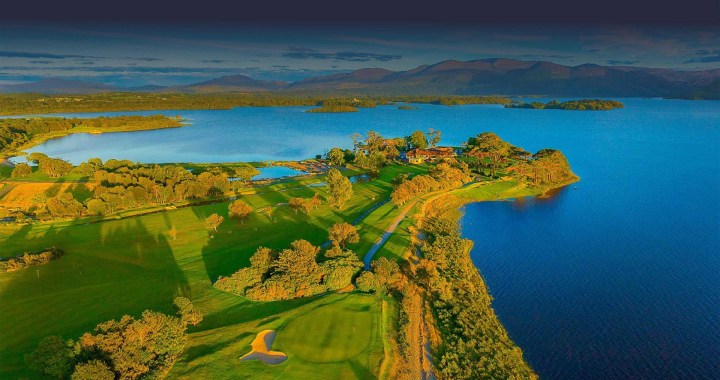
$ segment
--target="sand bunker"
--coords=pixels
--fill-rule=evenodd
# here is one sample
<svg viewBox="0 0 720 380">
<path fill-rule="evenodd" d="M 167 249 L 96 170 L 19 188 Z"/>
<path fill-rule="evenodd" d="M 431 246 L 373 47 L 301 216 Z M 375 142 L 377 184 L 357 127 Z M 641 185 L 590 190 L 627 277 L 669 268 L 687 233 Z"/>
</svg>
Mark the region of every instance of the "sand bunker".
<svg viewBox="0 0 720 380">
<path fill-rule="evenodd" d="M 271 351 L 272 344 L 276 336 L 276 332 L 273 330 L 264 330 L 258 334 L 251 344 L 252 350 L 247 354 L 241 357 L 240 360 L 254 360 L 252 359 L 260 360 L 267 364 L 275 365 L 283 362 L 287 359 L 287 355 L 282 352 L 276 351 Z"/>
</svg>

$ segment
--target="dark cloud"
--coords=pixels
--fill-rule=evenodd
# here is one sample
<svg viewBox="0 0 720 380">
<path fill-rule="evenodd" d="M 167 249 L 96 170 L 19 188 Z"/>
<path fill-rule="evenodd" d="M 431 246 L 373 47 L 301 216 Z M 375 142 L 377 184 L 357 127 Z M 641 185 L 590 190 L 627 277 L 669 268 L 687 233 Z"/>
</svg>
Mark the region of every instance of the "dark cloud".
<svg viewBox="0 0 720 380">
<path fill-rule="evenodd" d="M 702 57 L 690 59 L 684 62 L 685 63 L 709 63 L 720 62 L 720 54 L 716 55 Z"/>
<path fill-rule="evenodd" d="M 711 50 L 707 49 L 699 49 L 693 54 L 700 57 L 690 59 L 685 61 L 684 64 L 693 63 L 711 63 L 720 62 L 720 49 Z"/>
<path fill-rule="evenodd" d="M 162 61 L 163 60 L 159 58 L 149 57 L 122 57 L 122 59 L 134 60 L 148 62 L 158 61 Z"/>
<path fill-rule="evenodd" d="M 209 60 L 200 60 L 200 62 L 205 63 L 215 64 L 219 64 L 224 63 L 229 61 L 226 60 L 216 59 L 213 59 Z"/>
<path fill-rule="evenodd" d="M 36 52 L 12 51 L 0 51 L 0 57 L 13 58 L 32 58 L 45 59 L 74 59 L 84 61 L 80 64 L 88 64 L 84 62 L 90 59 L 106 59 L 109 57 L 71 54 L 60 54 Z M 163 59 L 151 57 L 120 57 L 120 59 L 148 62 L 157 61 L 161 61 Z"/>
<path fill-rule="evenodd" d="M 600 49 L 589 49 L 591 50 L 587 50 L 587 52 L 591 53 L 595 53 L 600 52 Z"/>
<path fill-rule="evenodd" d="M 52 61 L 42 60 L 31 60 L 33 61 L 29 61 L 29 63 L 34 64 L 48 64 L 53 63 Z"/>
<path fill-rule="evenodd" d="M 720 49 L 714 50 L 702 49 L 698 49 L 700 50 L 696 50 L 695 55 L 720 55 Z"/>
<path fill-rule="evenodd" d="M 607 60 L 606 63 L 610 65 L 633 65 L 639 63 L 639 61 L 635 60 Z"/>
<path fill-rule="evenodd" d="M 520 57 L 526 58 L 541 59 L 571 59 L 575 58 L 574 56 L 570 55 L 564 55 L 554 54 L 550 55 L 544 54 L 525 54 Z"/>
<path fill-rule="evenodd" d="M 86 65 L 93 65 L 96 63 L 93 61 L 86 60 L 84 61 L 78 61 L 79 64 Z"/>
<path fill-rule="evenodd" d="M 58 54 L 46 53 L 29 52 L 13 51 L 0 51 L 0 57 L 13 58 L 33 58 L 56 59 L 79 58 L 85 59 L 90 58 L 106 58 L 102 57 L 79 55 Z"/>
<path fill-rule="evenodd" d="M 296 47 L 292 46 L 287 48 L 287 50 L 291 52 L 303 52 L 308 53 L 317 52 L 317 50 L 310 48 L 300 47 Z"/>
<path fill-rule="evenodd" d="M 313 49 L 301 47 L 289 47 L 285 53 L 283 53 L 283 57 L 295 59 L 316 59 L 325 60 L 346 61 L 357 62 L 380 61 L 384 62 L 403 58 L 401 55 L 392 55 L 361 52 L 344 51 L 331 53 L 323 53 Z"/>
</svg>

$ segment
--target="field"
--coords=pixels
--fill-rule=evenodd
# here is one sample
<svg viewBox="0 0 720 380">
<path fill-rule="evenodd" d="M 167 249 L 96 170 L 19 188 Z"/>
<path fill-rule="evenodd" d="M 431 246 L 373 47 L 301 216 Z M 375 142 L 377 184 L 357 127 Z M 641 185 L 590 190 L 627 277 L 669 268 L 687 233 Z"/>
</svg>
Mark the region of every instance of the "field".
<svg viewBox="0 0 720 380">
<path fill-rule="evenodd" d="M 0 208 L 4 207 L 5 209 L 18 208 L 24 211 L 30 210 L 33 205 L 37 203 L 35 200 L 42 198 L 51 198 L 63 192 L 71 192 L 75 198 L 82 201 L 90 197 L 93 189 L 96 186 L 92 183 L 66 182 L 15 182 L 5 185 L 10 187 L 6 191 L 0 190 Z"/>
<path fill-rule="evenodd" d="M 94 223 L 81 219 L 70 222 L 42 223 L 24 226 L 0 227 L 0 255 L 5 257 L 54 246 L 66 251 L 65 257 L 47 265 L 11 273 L 0 273 L 0 304 L 13 306 L 0 308 L 0 375 L 12 378 L 29 375 L 21 358 L 44 337 L 55 334 L 76 338 L 100 322 L 128 314 L 138 316 L 145 308 L 172 313 L 171 302 L 176 295 L 188 296 L 206 317 L 201 325 L 192 329 L 188 348 L 177 364 L 178 377 L 193 377 L 199 363 L 213 363 L 202 367 L 202 371 L 229 370 L 223 366 L 231 364 L 233 373 L 254 373 L 262 363 L 228 361 L 228 351 L 237 359 L 249 350 L 249 343 L 260 329 L 273 328 L 279 333 L 274 347 L 289 354 L 289 360 L 279 366 L 264 369 L 269 374 L 314 374 L 316 378 L 335 378 L 340 375 L 361 374 L 376 368 L 382 353 L 379 305 L 373 297 L 352 293 L 281 302 L 253 302 L 214 289 L 210 284 L 220 275 L 227 275 L 246 265 L 250 256 L 259 245 L 280 249 L 293 240 L 303 238 L 319 246 L 327 239 L 327 229 L 339 220 L 353 221 L 376 202 L 387 197 L 392 187 L 391 180 L 401 172 L 426 170 L 425 168 L 393 165 L 385 168 L 376 180 L 354 185 L 355 195 L 341 212 L 325 204 L 309 215 L 294 212 L 284 204 L 290 196 L 310 196 L 315 192 L 323 193 L 325 187 L 307 187 L 323 180 L 315 176 L 259 188 L 256 193 L 242 198 L 257 210 L 266 209 L 268 213 L 256 212 L 243 224 L 227 218 L 227 202 L 182 208 L 165 212 Z M 350 361 L 332 362 L 337 342 L 331 337 L 368 332 L 362 339 L 352 339 L 353 346 L 341 349 L 356 354 Z M 309 320 L 293 319 L 311 309 L 318 319 L 353 321 L 354 331 L 345 323 L 308 328 Z M 315 332 L 319 342 L 316 353 L 308 355 L 299 343 L 291 342 L 300 332 Z M 204 218 L 215 212 L 226 217 L 226 221 L 215 234 L 204 227 Z M 371 320 L 359 318 L 357 310 L 368 309 Z M 173 226 L 177 232 L 175 240 L 169 233 Z M 363 233 L 359 246 L 368 245 Z"/>
<path fill-rule="evenodd" d="M 425 173 L 428 167 L 389 165 L 372 181 L 354 184 L 355 194 L 342 211 L 325 204 L 308 215 L 292 211 L 286 204 L 290 197 L 310 197 L 316 192 L 324 196 L 323 176 L 307 176 L 256 188 L 241 198 L 256 210 L 244 223 L 228 218 L 228 202 L 192 206 L 137 216 L 130 212 L 123 213 L 120 218 L 101 221 L 95 218 L 20 226 L 0 226 L 0 256 L 6 257 L 50 247 L 62 248 L 67 253 L 63 258 L 43 266 L 0 275 L 0 304 L 13 306 L 0 309 L 0 377 L 16 378 L 30 375 L 22 359 L 43 337 L 54 334 L 73 339 L 101 322 L 128 314 L 136 316 L 146 309 L 172 313 L 171 300 L 179 294 L 189 297 L 206 318 L 199 326 L 191 328 L 187 347 L 170 374 L 174 378 L 311 378 L 320 379 L 377 377 L 388 365 L 381 360 L 387 355 L 386 324 L 396 323 L 380 306 L 383 301 L 391 311 L 397 307 L 392 299 L 381 299 L 355 292 L 276 302 L 254 302 L 216 290 L 211 284 L 221 275 L 228 275 L 249 264 L 249 258 L 260 245 L 280 250 L 296 239 L 305 239 L 318 246 L 327 241 L 327 228 L 340 221 L 359 222 L 360 242 L 352 247 L 361 258 L 401 211 L 390 203 L 372 207 L 389 196 L 394 178 L 402 173 Z M 277 338 L 272 348 L 286 353 L 289 360 L 274 366 L 257 361 L 239 361 L 239 357 L 249 352 L 251 342 L 257 333 L 266 329 L 277 330 Z M 503 198 L 530 194 L 530 190 L 517 188 L 514 182 L 497 182 L 488 184 L 475 184 L 453 192 L 459 196 L 474 200 Z M 375 255 L 395 259 L 402 257 L 411 239 L 412 214 L 421 211 L 419 202 Z M 87 184 L 74 182 L 10 182 L 11 190 L 3 198 L 4 202 L 18 189 L 25 191 L 67 191 Z M 205 229 L 204 219 L 214 212 L 227 218 L 216 232 Z"/>
</svg>

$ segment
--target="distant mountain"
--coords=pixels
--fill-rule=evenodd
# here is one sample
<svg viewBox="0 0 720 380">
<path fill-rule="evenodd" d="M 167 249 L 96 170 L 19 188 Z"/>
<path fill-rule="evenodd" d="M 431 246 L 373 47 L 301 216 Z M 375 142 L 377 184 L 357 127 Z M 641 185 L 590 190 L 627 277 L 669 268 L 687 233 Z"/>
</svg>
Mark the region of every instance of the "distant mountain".
<svg viewBox="0 0 720 380">
<path fill-rule="evenodd" d="M 32 93 L 55 94 L 87 94 L 107 92 L 118 91 L 117 87 L 95 82 L 62 79 L 56 78 L 47 78 L 36 82 L 19 84 L 5 85 L 0 85 L 0 93 Z"/>
<path fill-rule="evenodd" d="M 558 97 L 684 97 L 720 98 L 716 83 L 720 78 L 720 69 L 697 71 L 684 71 L 623 66 L 604 66 L 589 64 L 577 66 L 566 66 L 544 61 L 525 61 L 498 58 L 467 61 L 445 61 L 432 65 L 421 66 L 412 70 L 395 72 L 381 69 L 363 69 L 349 73 L 310 78 L 290 84 L 287 90 L 294 91 L 349 93 L 388 94 L 481 95 L 542 95 Z"/>
<path fill-rule="evenodd" d="M 256 80 L 244 75 L 233 75 L 231 76 L 225 76 L 207 81 L 188 85 L 169 87 L 159 90 L 165 92 L 202 93 L 242 92 L 251 92 L 275 90 L 287 87 L 288 83 L 281 81 L 272 81 Z"/>
<path fill-rule="evenodd" d="M 664 97 L 698 99 L 720 99 L 720 69 L 692 71 L 624 66 L 605 66 L 590 64 L 575 66 L 566 66 L 544 61 L 527 61 L 499 58 L 467 61 L 446 60 L 432 65 L 423 65 L 407 71 L 392 71 L 380 68 L 367 68 L 344 73 L 308 78 L 292 83 L 277 81 L 256 80 L 244 75 L 226 76 L 194 84 L 165 87 L 161 86 L 117 87 L 99 83 L 49 78 L 33 83 L 0 86 L 0 93 L 32 92 L 50 94 L 84 94 L 116 91 L 180 93 L 230 93 L 280 91 L 285 93 L 396 95 L 533 95 L 555 97 Z"/>
</svg>

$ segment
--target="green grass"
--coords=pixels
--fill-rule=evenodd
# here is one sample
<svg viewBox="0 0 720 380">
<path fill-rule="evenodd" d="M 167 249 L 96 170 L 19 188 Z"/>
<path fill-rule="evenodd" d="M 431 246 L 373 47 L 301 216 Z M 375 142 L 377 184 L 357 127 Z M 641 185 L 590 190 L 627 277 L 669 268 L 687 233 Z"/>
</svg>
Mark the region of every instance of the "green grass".
<svg viewBox="0 0 720 380">
<path fill-rule="evenodd" d="M 269 325 L 271 320 L 291 319 L 289 313 L 297 309 L 297 315 L 304 314 L 302 307 L 316 305 L 318 314 L 335 295 L 281 302 L 256 303 L 213 289 L 212 282 L 220 275 L 227 275 L 246 265 L 253 252 L 261 245 L 278 249 L 286 247 L 291 241 L 302 238 L 320 246 L 327 238 L 327 228 L 339 221 L 352 221 L 376 202 L 387 197 L 392 188 L 391 180 L 401 172 L 424 170 L 419 167 L 392 165 L 384 169 L 376 180 L 354 185 L 355 194 L 342 211 L 325 204 L 309 215 L 295 214 L 289 207 L 280 205 L 292 196 L 311 196 L 315 191 L 324 195 L 324 187 L 296 187 L 323 179 L 316 177 L 259 188 L 258 193 L 241 198 L 256 208 L 270 207 L 269 215 L 254 212 L 244 224 L 227 218 L 227 203 L 188 207 L 134 217 L 88 224 L 88 219 L 0 228 L 0 256 L 7 257 L 26 251 L 34 251 L 53 246 L 64 250 L 67 255 L 46 265 L 0 275 L 0 366 L 0 378 L 14 378 L 33 375 L 26 370 L 22 357 L 46 336 L 55 334 L 74 339 L 98 323 L 127 314 L 138 316 L 145 308 L 171 313 L 172 300 L 177 294 L 189 297 L 206 317 L 202 324 L 191 331 L 190 342 L 209 340 L 208 347 L 189 347 L 178 364 L 179 377 L 194 377 L 194 371 L 211 371 L 212 378 L 229 376 L 227 372 L 213 372 L 213 366 L 226 367 L 224 349 L 241 343 L 237 351 L 245 351 L 261 323 Z M 349 361 L 301 366 L 298 360 L 288 360 L 283 377 L 299 373 L 314 374 L 316 379 L 366 373 L 374 367 L 368 365 L 369 357 L 377 356 L 377 344 L 360 342 L 363 354 Z M 203 219 L 216 211 L 227 219 L 216 234 L 205 229 Z M 327 316 L 336 317 L 357 306 L 346 305 L 339 309 L 329 309 Z M 362 304 L 362 294 L 336 295 L 353 299 L 352 303 Z M 324 328 L 327 333 L 339 334 L 343 326 Z M 256 364 L 249 364 L 249 373 L 234 368 L 231 373 L 251 374 Z M 375 326 L 370 338 L 374 342 L 382 340 Z M 193 363 L 207 363 L 207 369 L 197 369 Z M 277 345 L 286 344 L 279 329 Z M 174 226 L 177 231 L 176 241 L 171 238 L 170 230 Z"/>
<path fill-rule="evenodd" d="M 254 212 L 244 224 L 227 217 L 227 202 L 196 206 L 94 223 L 90 219 L 0 228 L 0 256 L 4 257 L 54 246 L 65 251 L 65 256 L 46 265 L 9 273 L 0 273 L 0 368 L 0 378 L 30 377 L 22 359 L 43 337 L 55 334 L 74 339 L 98 323 L 127 314 L 137 316 L 146 308 L 171 313 L 172 299 L 179 294 L 189 297 L 206 318 L 199 326 L 191 328 L 187 348 L 173 369 L 172 378 L 364 378 L 377 376 L 383 355 L 383 320 L 379 301 L 372 297 L 356 293 L 327 295 L 281 302 L 254 302 L 214 289 L 211 284 L 220 275 L 227 275 L 246 265 L 259 245 L 280 249 L 301 238 L 320 246 L 327 238 L 327 229 L 336 222 L 354 220 L 372 205 L 389 196 L 392 179 L 404 172 L 425 173 L 427 167 L 389 165 L 373 181 L 354 185 L 355 194 L 342 211 L 325 204 L 310 214 L 295 213 L 283 204 L 292 196 L 310 197 L 317 191 L 324 197 L 324 187 L 307 187 L 323 180 L 322 176 L 310 176 L 257 188 L 255 194 L 240 197 L 256 209 L 269 209 L 268 213 Z M 290 356 L 282 365 L 269 366 L 259 362 L 241 362 L 237 359 L 247 352 L 256 333 L 268 327 L 279 331 L 274 347 Z M 362 255 L 400 211 L 389 203 L 370 213 L 360 226 L 361 242 L 351 247 Z M 516 189 L 512 183 L 496 183 L 457 191 L 460 196 L 474 197 L 511 196 Z M 411 222 L 407 217 L 377 256 L 396 257 L 410 240 L 407 228 Z M 216 234 L 204 228 L 204 218 L 215 212 L 226 217 Z M 177 229 L 176 239 L 171 238 L 170 229 Z"/>
<path fill-rule="evenodd" d="M 352 303 L 344 302 L 336 302 L 297 316 L 285 325 L 280 332 L 282 336 L 278 344 L 290 355 L 310 363 L 322 363 L 339 362 L 352 359 L 359 355 L 371 346 L 375 330 L 378 329 L 379 303 L 375 297 L 366 297 L 355 296 Z"/>
<path fill-rule="evenodd" d="M 226 323 L 214 328 L 205 328 L 205 321 L 199 326 L 204 329 L 191 334 L 184 353 L 173 368 L 169 378 L 200 378 L 204 379 L 225 378 L 290 379 L 363 379 L 376 377 L 383 355 L 382 323 L 380 309 L 380 300 L 372 296 L 355 293 L 345 294 L 335 294 L 276 304 L 281 307 L 265 308 L 264 313 L 255 306 L 264 304 L 248 302 L 237 310 L 240 321 L 234 319 L 231 312 L 222 316 Z M 239 361 L 240 357 L 250 351 L 250 344 L 257 333 L 266 329 L 277 330 L 277 337 L 271 349 L 288 354 L 288 360 L 278 365 L 268 365 L 258 361 Z M 252 318 L 245 317 L 246 313 L 254 314 Z M 282 307 L 289 304 L 293 307 Z"/>
</svg>

